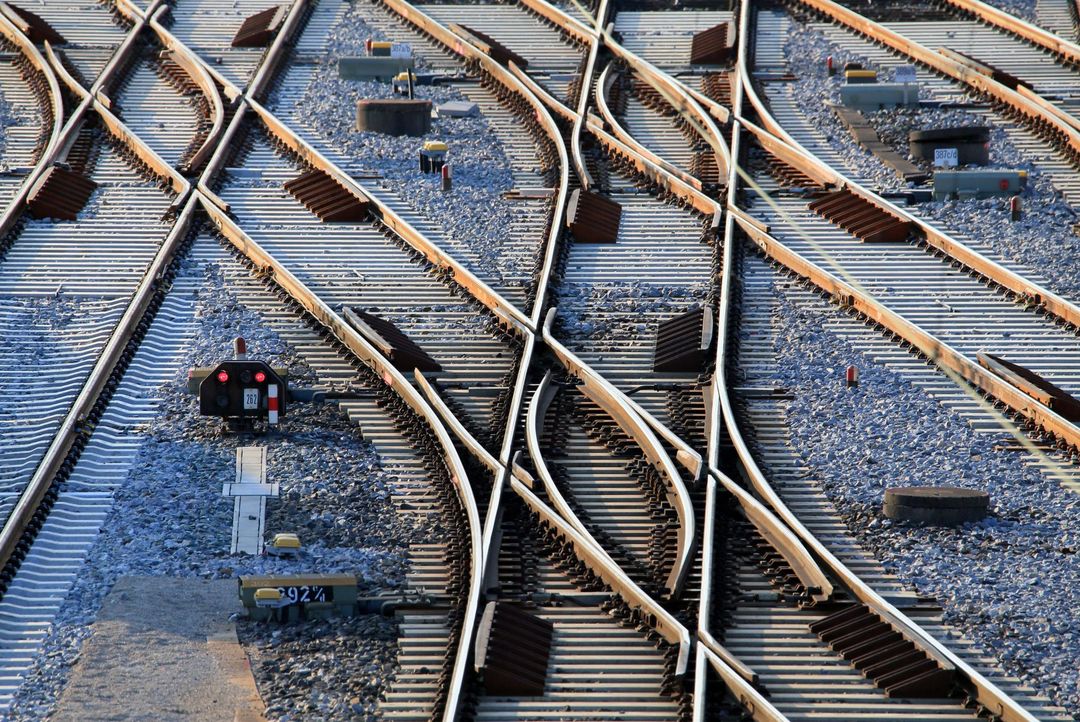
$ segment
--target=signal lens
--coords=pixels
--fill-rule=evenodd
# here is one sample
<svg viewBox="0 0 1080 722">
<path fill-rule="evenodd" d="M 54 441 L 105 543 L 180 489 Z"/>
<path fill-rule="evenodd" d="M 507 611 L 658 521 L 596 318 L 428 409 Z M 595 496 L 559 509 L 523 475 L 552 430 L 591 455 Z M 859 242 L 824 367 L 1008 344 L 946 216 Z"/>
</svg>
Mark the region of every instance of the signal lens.
<svg viewBox="0 0 1080 722">
<path fill-rule="evenodd" d="M 256 382 L 261 383 L 266 382 L 266 374 L 261 371 L 257 371 L 254 376 Z"/>
<path fill-rule="evenodd" d="M 218 372 L 217 376 L 217 380 L 221 383 L 227 383 L 229 379 L 229 375 L 227 371 L 223 370 Z"/>
</svg>

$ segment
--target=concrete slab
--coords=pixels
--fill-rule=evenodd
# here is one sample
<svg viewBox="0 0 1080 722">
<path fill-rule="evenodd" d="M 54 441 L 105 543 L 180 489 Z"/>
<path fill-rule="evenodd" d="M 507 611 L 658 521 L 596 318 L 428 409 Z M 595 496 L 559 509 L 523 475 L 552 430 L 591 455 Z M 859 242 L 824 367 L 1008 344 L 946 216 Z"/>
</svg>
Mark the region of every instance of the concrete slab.
<svg viewBox="0 0 1080 722">
<path fill-rule="evenodd" d="M 263 707 L 245 652 L 237 640 L 235 626 L 227 617 L 239 609 L 235 580 L 180 579 L 157 577 L 126 577 L 119 580 L 106 599 L 59 702 L 53 720 L 65 722 L 92 720 L 183 720 L 199 722 L 264 722 Z"/>
</svg>

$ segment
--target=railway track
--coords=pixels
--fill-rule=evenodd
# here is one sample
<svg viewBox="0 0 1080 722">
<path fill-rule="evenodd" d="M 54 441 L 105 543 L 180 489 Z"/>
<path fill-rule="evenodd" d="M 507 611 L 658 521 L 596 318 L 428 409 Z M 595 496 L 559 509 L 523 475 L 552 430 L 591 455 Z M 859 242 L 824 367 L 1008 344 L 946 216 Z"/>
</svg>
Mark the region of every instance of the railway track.
<svg viewBox="0 0 1080 722">
<path fill-rule="evenodd" d="M 112 274 L 128 293 L 100 299 L 99 347 L 68 358 L 69 396 L 57 396 L 52 447 L 9 488 L 9 505 L 27 487 L 0 546 L 12 550 L 65 457 L 64 485 L 50 493 L 52 514 L 37 513 L 38 540 L 19 543 L 22 564 L 0 602 L 18 616 L 30 596 L 46 596 L 12 635 L 34 640 L 58 607 L 120 477 L 90 481 L 108 453 L 131 454 L 134 447 L 109 412 L 124 413 L 134 384 L 147 383 L 146 355 L 180 349 L 192 279 L 171 275 L 175 257 L 222 265 L 221 243 L 257 271 L 229 270 L 237 294 L 308 358 L 321 381 L 365 388 L 372 396 L 341 405 L 402 476 L 392 494 L 401 514 L 439 522 L 448 534 L 413 542 L 407 588 L 427 601 L 400 616 L 398 668 L 380 708 L 385 719 L 708 719 L 749 714 L 757 719 L 961 719 L 989 712 L 1005 719 L 1060 718 L 1061 711 L 1001 672 L 856 544 L 812 482 L 798 485 L 778 399 L 735 391 L 735 421 L 724 368 L 748 360 L 750 380 L 770 375 L 758 346 L 739 344 L 728 359 L 728 311 L 738 301 L 741 327 L 764 328 L 761 261 L 736 250 L 735 226 L 787 267 L 827 287 L 829 267 L 854 284 L 862 310 L 875 303 L 902 317 L 890 330 L 945 340 L 961 367 L 987 344 L 1075 392 L 1075 334 L 1063 327 L 1074 307 L 1049 294 L 1029 309 L 1016 305 L 1017 287 L 1041 287 L 975 259 L 973 270 L 994 269 L 987 282 L 913 245 L 870 248 L 804 211 L 805 200 L 760 171 L 743 194 L 735 168 L 752 137 L 780 162 L 812 179 L 827 172 L 790 136 L 747 128 L 740 65 L 696 69 L 687 62 L 692 35 L 738 14 L 594 7 L 617 36 L 601 34 L 580 7 L 569 16 L 539 0 L 508 6 L 315 3 L 290 6 L 281 37 L 265 52 L 231 50 L 223 27 L 253 9 L 212 1 L 100 9 L 119 31 L 83 36 L 56 72 L 101 127 L 84 126 L 72 156 L 100 178 L 102 204 L 74 221 L 89 241 L 97 218 L 108 236 L 127 228 L 145 242 Z M 341 34 L 350 22 L 381 38 L 409 42 L 425 68 L 453 76 L 445 96 L 475 101 L 483 115 L 489 156 L 505 168 L 494 185 L 482 184 L 483 166 L 454 169 L 462 192 L 488 205 L 486 214 L 465 205 L 433 215 L 433 191 L 409 192 L 401 163 L 373 163 L 326 120 L 349 103 L 311 112 L 316 84 L 331 83 L 332 53 L 359 45 Z M 471 667 L 481 594 L 553 624 L 544 695 L 521 698 L 486 690 L 493 673 Z M 862 606 L 883 619 L 883 629 L 910 644 L 912 669 L 878 672 L 905 690 L 931 668 L 951 681 L 930 700 L 885 694 L 814 633 L 834 610 L 854 614 Z M 19 249 L 57 245 L 23 219 L 0 269 L 13 275 L 12 296 L 36 273 L 48 304 L 100 293 L 100 267 L 81 273 L 63 261 L 39 272 L 19 265 Z M 351 308 L 378 314 L 418 341 L 443 369 L 409 378 L 343 320 Z M 711 337 L 691 369 L 654 373 L 651 348 L 662 321 L 698 310 Z M 599 246 L 560 230 L 571 190 L 620 204 L 618 236 Z M 71 412 L 115 369 L 115 346 L 129 342 L 152 297 L 154 305 L 96 426 L 68 457 Z M 319 176 L 365 207 L 364 220 L 325 224 L 288 190 L 303 173 Z M 911 273 L 881 278 L 901 266 L 916 269 L 950 314 L 927 313 Z M 146 201 L 107 197 L 110 183 L 133 193 L 138 183 L 117 181 L 127 155 L 127 172 L 149 178 Z M 511 68 L 476 48 L 484 35 L 529 61 Z M 1067 441 L 1071 432 L 1051 411 L 1021 410 Z M 147 35 L 117 60 L 125 25 Z M 505 233 L 482 240 L 471 231 L 494 217 Z M 990 315 L 1001 320 L 995 334 L 963 331 Z M 305 311 L 282 314 L 261 283 Z M 486 146 L 446 125 L 451 142 Z M 39 322 L 55 337 L 51 323 L 74 323 L 61 312 Z M 131 207 L 158 236 L 131 227 Z M 987 390 L 1015 408 L 1015 397 L 991 383 Z M 16 668 L 29 660 L 30 644 L 11 656 Z M 147 399 L 134 418 L 151 418 L 157 407 Z M 945 386 L 922 370 L 926 388 Z"/>
<path fill-rule="evenodd" d="M 128 293 L 142 277 L 156 245 L 144 239 L 145 252 L 126 239 L 150 235 L 131 220 L 135 217 L 159 224 L 158 243 L 171 226 L 187 234 L 196 204 L 193 198 L 177 222 L 169 209 L 170 197 L 151 184 L 149 188 L 162 199 L 155 208 L 136 182 L 122 176 L 124 156 L 139 152 L 137 174 L 148 164 L 183 165 L 184 149 L 193 147 L 183 129 L 196 136 L 202 131 L 187 102 L 177 102 L 176 81 L 188 96 L 195 96 L 191 78 L 144 56 L 129 66 L 118 86 L 128 132 L 124 152 L 111 148 L 106 132 L 87 127 L 66 160 L 79 157 L 83 164 L 73 169 L 93 174 L 106 194 L 110 184 L 127 191 L 127 196 L 95 198 L 92 204 L 107 209 L 105 213 L 82 213 L 84 243 L 102 257 L 96 267 L 82 268 L 79 257 L 61 253 L 26 254 L 44 268 L 18 266 L 21 247 L 36 241 L 33 221 L 21 229 L 6 257 L 5 270 L 11 278 L 11 291 L 26 293 L 24 278 L 31 278 L 40 296 L 54 303 L 65 292 L 83 307 L 53 322 L 79 324 L 84 339 L 79 353 L 61 356 L 69 367 L 68 399 L 58 398 L 48 421 L 55 426 L 120 317 Z M 7 703 L 52 617 L 58 611 L 110 507 L 111 498 L 139 444 L 139 436 L 117 422 L 115 413 L 132 422 L 153 417 L 157 408 L 152 401 L 130 407 L 130 386 L 152 383 L 156 373 L 171 378 L 176 369 L 167 365 L 146 369 L 146 353 L 164 362 L 162 352 L 185 343 L 184 322 L 167 315 L 190 313 L 191 278 L 170 288 L 142 341 L 121 381 L 92 433 L 84 436 L 77 462 L 63 468 L 64 482 L 51 481 L 48 497 L 53 514 L 37 514 L 29 525 L 35 541 L 19 543 L 22 564 L 9 580 L 5 636 L 21 642 L 4 657 L 12 682 L 3 692 Z M 436 538 L 418 539 L 410 554 L 414 557 L 407 585 L 431 604 L 433 612 L 406 617 L 405 630 L 422 634 L 427 646 L 414 653 L 405 646 L 398 678 L 405 687 L 426 688 L 420 696 L 430 709 L 446 702 L 446 669 L 452 666 L 463 611 L 457 607 L 469 596 L 469 562 L 461 562 L 459 548 L 469 548 L 468 521 L 451 500 L 455 495 L 441 460 L 429 450 L 439 444 L 424 436 L 423 425 L 384 385 L 367 377 L 363 383 L 372 390 L 372 403 L 349 403 L 347 409 L 391 460 L 400 474 L 394 495 L 403 515 L 426 519 L 438 518 L 444 531 Z M 312 346 L 309 330 L 306 347 L 311 348 L 328 378 L 346 381 L 355 376 L 326 361 L 338 356 Z M 112 315 L 98 323 L 98 349 L 85 345 L 88 323 L 85 313 L 101 306 Z M 112 303 L 101 278 L 103 270 L 118 290 Z M 204 231 L 191 255 L 200 256 L 208 244 Z M 9 511 L 22 486 L 13 483 L 7 504 Z M 162 113 L 161 97 L 172 98 L 172 115 Z M 139 319 L 125 317 L 119 328 L 130 331 Z M 153 267 L 143 286 L 152 289 L 157 273 Z M 60 233 L 71 230 L 45 223 L 45 232 Z M 113 473 L 97 476 L 106 458 Z M 94 236 L 94 218 L 108 242 Z M 78 80 L 68 75 L 68 85 L 77 92 Z M 65 337 L 53 333 L 52 343 L 65 344 Z M 465 523 L 465 542 L 454 541 Z M 105 124 L 124 122 L 106 113 Z M 441 641 L 445 649 L 433 652 L 428 647 Z M 25 476 L 35 471 L 33 464 L 23 464 Z M 143 134 L 150 136 L 153 147 L 137 139 Z M 12 323 L 28 325 L 24 314 Z M 190 98 L 209 106 L 210 98 Z M 22 448 L 17 458 L 31 460 Z M 37 434 L 46 444 L 49 435 Z M 148 100 L 154 109 L 139 104 Z"/>
<path fill-rule="evenodd" d="M 596 523 L 596 525 L 584 525 L 587 527 L 594 526 L 598 533 L 603 533 L 606 540 L 610 540 L 609 531 L 604 529 L 603 528 L 603 523 Z M 579 451 L 578 455 L 579 459 L 583 457 L 585 459 L 596 459 L 595 451 Z M 563 432 L 571 434 L 558 445 L 561 446 L 568 444 L 572 446 L 574 442 L 570 440 L 573 438 L 572 432 Z M 631 537 L 624 537 L 623 543 L 628 546 L 634 546 L 632 539 L 633 535 L 633 531 L 630 531 Z M 585 509 L 585 513 L 588 514 L 589 512 L 596 513 L 596 508 L 590 508 L 584 504 L 580 504 L 577 508 Z M 559 409 L 555 414 L 554 419 L 564 419 L 564 409 Z M 647 528 L 647 523 L 643 524 L 642 522 L 638 521 L 637 529 Z M 626 528 L 631 530 L 635 528 L 632 522 L 631 523 L 627 523 Z M 625 492 L 623 492 L 616 497 L 620 499 L 625 498 Z M 536 462 L 538 457 L 542 457 L 543 453 L 535 455 L 534 461 Z M 638 540 L 637 548 L 642 548 L 643 545 Z M 616 542 L 612 544 L 613 547 L 622 546 Z M 572 517 L 572 513 L 568 514 L 565 511 L 564 514 Z M 572 472 L 565 475 L 572 477 Z M 606 516 L 605 509 L 601 516 Z M 603 547 L 606 545 L 600 544 L 597 546 Z M 640 557 L 636 560 L 640 563 Z M 576 443 L 580 445 L 580 440 Z M 673 130 L 677 130 L 677 128 L 673 128 Z M 568 486 L 572 486 L 572 482 Z M 549 489 L 549 494 L 552 492 Z M 580 461 L 576 463 L 580 464 Z M 590 476 L 596 476 L 594 474 Z M 585 531 L 591 531 L 590 529 Z M 518 50 L 517 52 L 522 52 Z M 542 396 L 542 391 L 540 393 Z M 542 476 L 543 472 L 541 472 Z"/>
</svg>

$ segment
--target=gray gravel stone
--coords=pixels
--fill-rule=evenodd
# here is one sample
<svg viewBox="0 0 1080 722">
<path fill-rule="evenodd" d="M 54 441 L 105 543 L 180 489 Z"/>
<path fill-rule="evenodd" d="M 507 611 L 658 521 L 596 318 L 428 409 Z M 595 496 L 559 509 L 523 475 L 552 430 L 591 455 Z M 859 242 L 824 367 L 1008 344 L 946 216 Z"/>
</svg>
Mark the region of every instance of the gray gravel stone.
<svg viewBox="0 0 1080 722">
<path fill-rule="evenodd" d="M 1034 24 L 1038 23 L 1037 8 L 1037 4 L 1036 0 L 985 0 L 988 4 L 998 8 L 1018 17 Z"/>
<path fill-rule="evenodd" d="M 380 615 L 363 615 L 351 618 L 338 618 L 305 624 L 268 625 L 242 621 L 239 626 L 241 641 L 249 648 L 252 666 L 264 697 L 268 702 L 267 717 L 283 720 L 356 721 L 382 719 L 378 707 L 379 695 L 385 688 L 387 678 L 395 672 L 398 629 L 396 622 Z"/>
</svg>

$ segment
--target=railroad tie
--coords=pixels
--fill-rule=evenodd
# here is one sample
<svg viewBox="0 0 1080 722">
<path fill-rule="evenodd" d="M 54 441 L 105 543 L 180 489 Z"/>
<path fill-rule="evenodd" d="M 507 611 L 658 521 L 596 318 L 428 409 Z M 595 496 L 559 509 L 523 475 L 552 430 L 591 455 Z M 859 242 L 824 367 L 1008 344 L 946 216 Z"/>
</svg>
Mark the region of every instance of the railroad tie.
<svg viewBox="0 0 1080 722">
<path fill-rule="evenodd" d="M 27 202 L 30 213 L 37 218 L 51 218 L 72 221 L 76 220 L 79 212 L 83 209 L 97 186 L 95 182 L 79 174 L 57 166 L 52 166 L 35 182 L 31 189 Z"/>
<path fill-rule="evenodd" d="M 952 696 L 955 691 L 955 671 L 942 669 L 938 664 L 865 605 L 855 604 L 844 608 L 810 625 L 810 630 L 884 692 L 889 697 L 928 698 L 943 698 Z"/>
<path fill-rule="evenodd" d="M 906 241 L 913 228 L 912 222 L 901 219 L 866 199 L 853 193 L 845 188 L 828 194 L 811 202 L 808 206 L 810 210 L 865 242 L 899 242 Z"/>
<path fill-rule="evenodd" d="M 284 16 L 280 7 L 275 6 L 254 14 L 245 19 L 231 41 L 232 47 L 264 47 L 270 44 L 273 37 L 283 20 Z"/>
<path fill-rule="evenodd" d="M 735 37 L 734 26 L 731 21 L 727 21 L 697 33 L 692 38 L 690 63 L 694 65 L 701 64 L 721 64 L 727 62 L 731 55 Z"/>
<path fill-rule="evenodd" d="M 321 170 L 313 169 L 285 183 L 284 188 L 306 208 L 324 222 L 361 222 L 366 219 L 369 205 L 367 201 L 359 199 L 339 182 Z"/>
</svg>

